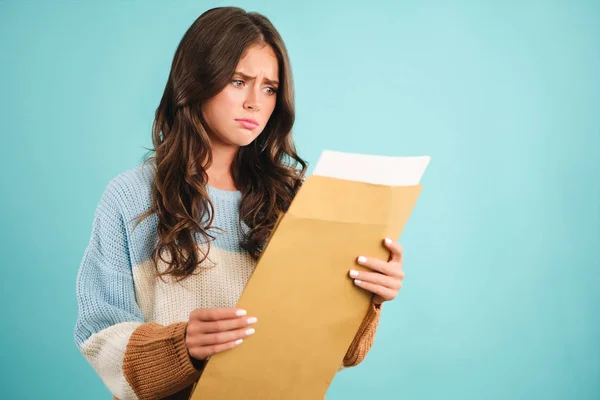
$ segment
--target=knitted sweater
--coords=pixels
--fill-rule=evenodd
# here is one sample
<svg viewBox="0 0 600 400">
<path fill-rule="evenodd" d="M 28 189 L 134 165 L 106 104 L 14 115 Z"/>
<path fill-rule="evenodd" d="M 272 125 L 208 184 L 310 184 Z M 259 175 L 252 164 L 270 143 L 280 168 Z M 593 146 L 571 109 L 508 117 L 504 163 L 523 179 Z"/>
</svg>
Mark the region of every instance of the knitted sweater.
<svg viewBox="0 0 600 400">
<path fill-rule="evenodd" d="M 242 194 L 238 191 L 226 191 L 207 186 L 208 193 L 214 205 L 214 219 L 210 233 L 216 238 L 211 243 L 209 257 L 199 268 L 200 272 L 178 283 L 172 277 L 154 278 L 155 269 L 150 256 L 157 242 L 157 216 L 152 214 L 133 230 L 135 218 L 149 209 L 154 171 L 153 164 L 148 163 L 117 175 L 108 184 L 95 211 L 90 241 L 84 253 L 77 276 L 76 290 L 79 312 L 74 332 L 77 347 L 116 398 L 120 400 L 141 399 L 188 399 L 202 372 L 201 363 L 192 361 L 185 345 L 185 334 L 190 312 L 198 308 L 234 308 L 255 267 L 255 261 L 240 246 L 241 234 L 238 230 L 239 208 Z M 354 340 L 341 363 L 340 369 L 361 363 L 371 346 L 379 319 L 380 307 L 371 306 Z M 199 233 L 196 238 L 199 248 L 206 249 Z M 158 270 L 165 271 L 165 263 L 159 262 Z"/>
</svg>

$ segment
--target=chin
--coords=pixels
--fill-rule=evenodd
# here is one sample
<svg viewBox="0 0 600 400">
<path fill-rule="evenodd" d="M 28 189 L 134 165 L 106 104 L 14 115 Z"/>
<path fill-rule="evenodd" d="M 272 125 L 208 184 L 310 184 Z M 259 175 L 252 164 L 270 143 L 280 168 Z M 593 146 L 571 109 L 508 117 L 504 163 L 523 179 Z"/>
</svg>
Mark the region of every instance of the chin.
<svg viewBox="0 0 600 400">
<path fill-rule="evenodd" d="M 258 135 L 253 132 L 251 132 L 245 131 L 242 135 L 238 134 L 231 137 L 231 142 L 238 146 L 243 147 L 250 145 L 258 136 Z"/>
<path fill-rule="evenodd" d="M 242 141 L 240 141 L 235 144 L 240 147 L 245 147 L 253 143 L 254 139 L 250 140 Z"/>
<path fill-rule="evenodd" d="M 224 142 L 226 143 L 230 146 L 240 147 L 244 147 L 249 145 L 256 139 L 253 137 L 230 137 Z"/>
</svg>

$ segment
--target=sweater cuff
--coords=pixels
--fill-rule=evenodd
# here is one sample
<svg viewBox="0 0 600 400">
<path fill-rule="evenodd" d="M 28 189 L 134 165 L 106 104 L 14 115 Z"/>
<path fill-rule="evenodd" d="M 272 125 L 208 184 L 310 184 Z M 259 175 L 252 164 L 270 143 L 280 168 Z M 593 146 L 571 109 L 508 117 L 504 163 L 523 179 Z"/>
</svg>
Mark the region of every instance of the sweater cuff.
<svg viewBox="0 0 600 400">
<path fill-rule="evenodd" d="M 376 330 L 380 319 L 381 305 L 376 305 L 371 302 L 361 325 L 343 360 L 343 367 L 350 367 L 355 366 L 363 361 L 373 344 Z"/>
<path fill-rule="evenodd" d="M 125 353 L 123 365 L 123 373 L 128 382 L 140 400 L 149 399 L 160 399 L 185 389 L 199 379 L 202 371 L 195 368 L 184 341 L 188 322 L 180 322 L 165 326 L 154 323 L 146 323 L 137 328 L 130 337 Z"/>
</svg>

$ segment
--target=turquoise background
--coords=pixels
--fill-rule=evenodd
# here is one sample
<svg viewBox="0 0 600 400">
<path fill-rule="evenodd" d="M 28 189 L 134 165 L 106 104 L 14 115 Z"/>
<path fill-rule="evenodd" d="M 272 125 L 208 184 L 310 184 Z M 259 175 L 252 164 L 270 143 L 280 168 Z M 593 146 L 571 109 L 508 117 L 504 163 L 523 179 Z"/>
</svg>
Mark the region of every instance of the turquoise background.
<svg viewBox="0 0 600 400">
<path fill-rule="evenodd" d="M 374 347 L 362 365 L 336 375 L 327 399 L 600 399 L 600 162 L 600 1 L 306 1 L 239 1 L 236 5 L 266 14 L 279 29 L 290 51 L 297 90 L 296 140 L 300 154 L 314 166 L 321 149 L 391 155 L 430 155 L 433 159 L 423 179 L 424 190 L 403 235 L 406 278 L 398 299 L 386 305 Z M 150 128 L 178 42 L 191 23 L 206 9 L 230 3 L 202 1 L 0 1 L 0 102 L 2 145 L 1 245 L 2 249 L 2 399 L 109 399 L 111 395 L 76 348 L 72 335 L 76 317 L 75 276 L 91 231 L 93 212 L 107 183 L 115 175 L 135 166 L 151 145 Z"/>
</svg>

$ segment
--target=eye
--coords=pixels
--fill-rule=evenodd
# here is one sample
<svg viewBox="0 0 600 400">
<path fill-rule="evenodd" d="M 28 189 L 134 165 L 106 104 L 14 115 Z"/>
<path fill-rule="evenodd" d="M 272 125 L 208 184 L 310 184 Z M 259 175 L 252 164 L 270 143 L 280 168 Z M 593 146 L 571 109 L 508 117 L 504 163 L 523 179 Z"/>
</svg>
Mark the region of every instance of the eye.
<svg viewBox="0 0 600 400">
<path fill-rule="evenodd" d="M 278 90 L 276 88 L 272 87 L 267 87 L 266 89 L 268 94 L 272 95 L 276 94 Z"/>
<path fill-rule="evenodd" d="M 233 80 L 232 83 L 235 87 L 242 87 L 244 83 L 244 81 L 242 80 Z"/>
</svg>

